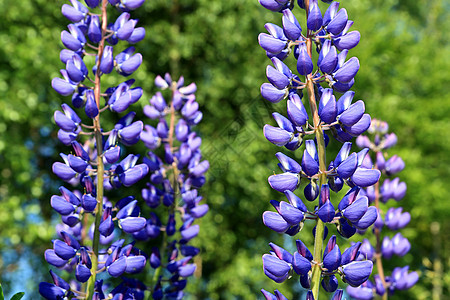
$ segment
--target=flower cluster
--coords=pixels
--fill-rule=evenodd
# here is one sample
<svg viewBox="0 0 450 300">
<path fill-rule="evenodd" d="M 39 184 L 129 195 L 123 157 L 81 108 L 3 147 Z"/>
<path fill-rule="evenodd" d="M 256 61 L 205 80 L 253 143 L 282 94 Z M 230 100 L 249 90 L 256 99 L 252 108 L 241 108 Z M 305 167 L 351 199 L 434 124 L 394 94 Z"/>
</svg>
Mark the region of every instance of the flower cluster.
<svg viewBox="0 0 450 300">
<path fill-rule="evenodd" d="M 133 235 L 137 240 L 153 240 L 160 237 L 163 241 L 162 246 L 153 248 L 150 258 L 150 266 L 155 269 L 153 285 L 150 289 L 154 299 L 181 299 L 187 282 L 186 277 L 192 276 L 196 269 L 193 258 L 199 253 L 199 249 L 188 243 L 199 234 L 199 224 L 194 224 L 195 220 L 202 217 L 208 212 L 209 208 L 208 204 L 201 204 L 202 199 L 197 190 L 205 184 L 205 173 L 209 168 L 209 162 L 203 159 L 200 148 L 202 140 L 192 128 L 202 120 L 202 114 L 195 96 L 196 88 L 195 83 L 185 86 L 183 76 L 177 81 L 172 80 L 171 75 L 167 74 L 163 77 L 157 76 L 154 83 L 163 90 L 171 90 L 171 100 L 168 104 L 160 91 L 155 94 L 144 108 L 145 115 L 152 120 L 157 120 L 157 126 L 145 125 L 140 138 L 150 150 L 144 160 L 150 171 L 150 180 L 142 191 L 142 197 L 150 208 L 154 210 L 159 209 L 160 214 L 153 212 L 147 222 L 146 227 Z M 160 157 L 154 153 L 161 150 Z"/>
<path fill-rule="evenodd" d="M 383 259 L 389 259 L 394 255 L 401 257 L 408 253 L 411 247 L 409 241 L 398 232 L 391 238 L 389 238 L 386 231 L 383 235 L 382 230 L 384 226 L 391 231 L 396 231 L 405 227 L 410 222 L 411 218 L 409 212 L 404 212 L 402 207 L 395 208 L 391 207 L 383 214 L 381 207 L 381 203 L 386 203 L 390 198 L 399 201 L 405 196 L 406 190 L 406 184 L 398 178 L 391 180 L 387 177 L 397 174 L 406 166 L 399 156 L 395 155 L 386 160 L 387 156 L 385 151 L 395 145 L 397 138 L 394 133 L 388 134 L 388 123 L 374 119 L 368 131 L 373 138 L 372 140 L 367 136 L 359 136 L 356 141 L 359 147 L 368 147 L 374 155 L 375 164 L 375 168 L 381 171 L 385 178 L 382 183 L 378 183 L 363 190 L 373 207 L 378 210 L 378 218 L 374 225 L 375 247 L 371 245 L 368 239 L 365 239 L 361 248 L 360 258 L 364 258 L 376 262 L 377 266 L 377 274 L 374 275 L 372 280 L 367 281 L 359 287 L 348 287 L 347 292 L 353 297 L 357 299 L 373 299 L 376 295 L 383 296 L 386 300 L 388 294 L 392 295 L 395 290 L 403 290 L 408 289 L 414 285 L 418 280 L 418 276 L 417 272 L 409 272 L 409 266 L 401 267 L 396 267 L 392 272 L 390 276 L 385 275 L 385 271 L 383 267 Z M 365 159 L 363 165 L 372 165 L 369 154 Z"/>
<path fill-rule="evenodd" d="M 272 253 L 263 255 L 263 268 L 266 275 L 279 284 L 297 274 L 300 278 L 300 284 L 308 290 L 307 299 L 318 299 L 320 284 L 326 292 L 336 292 L 332 299 L 342 299 L 342 290 L 338 290 L 338 276 L 351 286 L 357 287 L 366 282 L 372 272 L 373 264 L 371 260 L 359 260 L 362 245 L 360 241 L 341 253 L 335 234 L 330 238 L 327 245 L 323 245 L 328 233 L 328 225 L 334 224 L 339 235 L 345 238 L 353 236 L 357 231 L 369 228 L 378 218 L 377 208 L 369 206 L 370 200 L 364 189 L 378 183 L 381 172 L 368 165 L 366 159 L 369 149 L 364 149 L 358 152 L 351 152 L 351 140 L 366 131 L 371 123 L 371 117 L 366 112 L 363 100 L 353 101 L 355 92 L 351 91 L 359 66 L 358 57 L 347 58 L 349 51 L 359 43 L 360 35 L 358 31 L 350 31 L 353 21 L 349 20 L 345 8 L 339 9 L 339 2 L 323 1 L 330 4 L 323 15 L 316 0 L 298 0 L 298 6 L 306 11 L 306 28 L 302 26 L 293 13 L 294 1 L 284 0 L 260 0 L 260 4 L 269 10 L 282 13 L 282 26 L 268 23 L 264 26 L 268 32 L 259 34 L 259 43 L 274 65 L 267 67 L 266 74 L 269 82 L 261 85 L 261 94 L 266 100 L 276 103 L 286 99 L 287 110 L 285 115 L 278 112 L 272 113 L 277 125 L 264 125 L 264 136 L 273 144 L 294 151 L 304 146 L 302 158 L 298 161 L 280 152 L 276 154 L 282 172 L 268 177 L 269 184 L 274 190 L 284 193 L 288 201 L 270 201 L 276 211 L 266 211 L 263 215 L 263 223 L 274 231 L 294 236 L 301 230 L 306 220 L 313 220 L 316 224 L 313 231 L 315 238 L 314 251 L 310 251 L 300 239 L 296 241 L 297 251 L 291 253 L 271 243 Z M 343 144 L 338 154 L 327 160 L 326 151 L 330 139 L 328 133 Z M 306 182 L 303 192 L 305 200 L 316 203 L 313 209 L 309 208 L 295 192 L 302 182 Z M 349 188 L 338 204 L 332 200 L 332 192 L 340 192 L 346 184 Z M 278 290 L 275 295 L 263 290 L 266 299 L 286 299 Z M 287 61 L 289 56 L 294 56 L 297 74 L 291 70 Z M 313 60 L 313 49 L 317 51 L 317 60 Z M 304 101 L 309 107 L 309 113 L 305 106 Z"/>
<path fill-rule="evenodd" d="M 51 197 L 51 206 L 61 215 L 62 223 L 57 226 L 58 238 L 53 241 L 53 248 L 45 251 L 45 260 L 54 267 L 75 273 L 75 280 L 69 283 L 60 278 L 55 272 L 50 271 L 54 283 L 41 282 L 38 290 L 45 299 L 63 299 L 75 297 L 81 299 L 122 299 L 127 298 L 142 299 L 146 288 L 141 282 L 123 276 L 142 272 L 148 257 L 131 242 L 126 242 L 132 235 L 142 230 L 149 223 L 142 215 L 134 195 L 118 199 L 113 191 L 107 200 L 105 193 L 119 188 L 131 186 L 146 176 L 149 171 L 148 165 L 139 162 L 139 155 L 129 154 L 125 156 L 126 146 L 138 143 L 143 127 L 142 121 L 133 121 L 136 113 L 130 112 L 120 118 L 113 128 L 101 127 L 102 116 L 107 112 L 123 113 L 142 96 L 142 88 L 132 86 L 135 80 L 129 79 L 113 87 L 105 88 L 101 85 L 101 79 L 114 70 L 124 78 L 130 75 L 141 66 L 142 56 L 132 46 L 120 52 L 118 41 L 135 44 L 144 38 L 145 30 L 137 26 L 137 20 L 131 19 L 128 12 L 141 6 L 145 0 L 85 0 L 86 5 L 76 0 L 70 0 L 70 4 L 62 5 L 62 14 L 72 22 L 60 35 L 64 47 L 59 56 L 66 67 L 60 71 L 63 78 L 53 78 L 52 87 L 63 96 L 72 96 L 72 106 L 63 103 L 62 108 L 54 113 L 55 123 L 59 126 L 58 137 L 62 143 L 71 147 L 70 154 L 61 154 L 62 162 L 53 163 L 53 172 L 68 184 L 59 188 L 60 194 Z M 108 23 L 107 9 L 110 5 L 122 13 L 114 22 Z M 108 277 L 122 277 L 121 283 L 115 287 L 106 281 Z"/>
</svg>

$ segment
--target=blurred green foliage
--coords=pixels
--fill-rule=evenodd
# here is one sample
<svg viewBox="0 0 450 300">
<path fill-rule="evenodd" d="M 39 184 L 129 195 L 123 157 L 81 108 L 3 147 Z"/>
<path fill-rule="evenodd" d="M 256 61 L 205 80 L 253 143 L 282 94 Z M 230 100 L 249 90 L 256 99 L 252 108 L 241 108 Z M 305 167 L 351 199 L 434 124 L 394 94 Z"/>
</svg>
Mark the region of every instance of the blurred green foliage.
<svg viewBox="0 0 450 300">
<path fill-rule="evenodd" d="M 276 109 L 259 97 L 259 86 L 266 81 L 264 70 L 270 62 L 256 41 L 266 22 L 281 23 L 280 15 L 264 10 L 256 0 L 151 0 L 133 15 L 147 30 L 147 38 L 136 47 L 144 56 L 144 64 L 136 75 L 138 84 L 144 88 L 144 97 L 135 109 L 140 110 L 154 90 L 153 78 L 170 70 L 175 78 L 182 74 L 188 82 L 196 81 L 198 88 L 197 97 L 205 118 L 198 128 L 204 140 L 203 152 L 211 164 L 208 181 L 202 191 L 211 210 L 201 222 L 201 235 L 193 242 L 203 250 L 198 260 L 201 277 L 190 280 L 189 291 L 193 299 L 253 299 L 260 296 L 259 290 L 280 288 L 289 298 L 302 294 L 297 281 L 282 286 L 272 283 L 262 272 L 261 254 L 269 252 L 268 242 L 273 241 L 288 248 L 294 247 L 289 238 L 275 234 L 262 225 L 261 213 L 269 208 L 269 199 L 280 199 L 280 195 L 271 191 L 266 178 L 277 170 L 275 154 L 279 149 L 265 140 L 261 132 L 264 123 L 273 123 L 270 113 Z M 387 121 L 400 141 L 391 151 L 403 158 L 407 166 L 400 176 L 408 185 L 408 194 L 400 204 L 414 217 L 404 235 L 411 240 L 412 251 L 404 257 L 389 263 L 393 266 L 409 264 L 422 275 L 414 289 L 397 294 L 395 299 L 444 299 L 450 292 L 450 252 L 444 250 L 450 248 L 450 205 L 445 188 L 450 178 L 450 94 L 449 90 L 450 66 L 449 52 L 450 6 L 447 1 L 365 0 L 342 3 L 355 23 L 353 27 L 362 33 L 361 43 L 349 54 L 360 58 L 361 66 L 354 88 L 357 97 L 365 100 L 367 110 L 373 117 Z M 49 280 L 47 265 L 43 261 L 43 251 L 49 247 L 57 217 L 50 209 L 49 200 L 61 183 L 51 172 L 51 165 L 65 149 L 56 139 L 56 127 L 52 120 L 53 111 L 69 99 L 60 96 L 51 89 L 50 82 L 64 66 L 59 60 L 59 51 L 63 49 L 58 36 L 68 22 L 60 15 L 61 0 L 0 0 L 0 63 L 0 272 L 5 289 L 12 292 L 10 286 L 27 291 L 25 299 L 37 299 L 36 286 L 40 280 Z M 18 286 L 13 284 L 15 271 L 25 272 L 31 280 Z M 311 240 L 310 223 L 299 235 L 302 239 Z M 18 260 L 25 260 L 28 267 L 21 266 Z"/>
</svg>

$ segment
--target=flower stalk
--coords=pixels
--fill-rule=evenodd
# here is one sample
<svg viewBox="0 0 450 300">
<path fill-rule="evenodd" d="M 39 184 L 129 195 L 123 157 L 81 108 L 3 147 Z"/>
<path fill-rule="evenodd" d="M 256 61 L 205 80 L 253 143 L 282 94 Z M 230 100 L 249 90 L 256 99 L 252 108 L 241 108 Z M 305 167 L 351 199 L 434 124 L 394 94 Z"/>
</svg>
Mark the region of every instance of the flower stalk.
<svg viewBox="0 0 450 300">
<path fill-rule="evenodd" d="M 264 128 L 264 135 L 271 143 L 295 152 L 304 144 L 303 156 L 300 162 L 281 152 L 276 154 L 282 173 L 269 176 L 268 181 L 273 189 L 284 194 L 289 202 L 272 200 L 275 211 L 263 212 L 263 223 L 274 231 L 294 236 L 302 230 L 307 219 L 315 221 L 313 250 L 312 254 L 302 240 L 296 239 L 297 252 L 292 253 L 270 242 L 272 253 L 263 255 L 263 268 L 266 275 L 279 284 L 296 274 L 300 276 L 300 284 L 308 290 L 307 299 L 318 299 L 321 285 L 326 292 L 334 292 L 333 299 L 342 299 L 343 292 L 338 286 L 337 276 L 352 286 L 359 286 L 367 280 L 373 268 L 372 261 L 358 260 L 361 243 L 357 243 L 342 253 L 333 234 L 324 246 L 330 225 L 334 225 L 341 236 L 347 238 L 355 234 L 357 230 L 365 230 L 375 222 L 377 215 L 376 208 L 368 208 L 368 198 L 360 192 L 362 188 L 375 184 L 380 176 L 380 171 L 361 165 L 368 149 L 350 154 L 352 138 L 358 136 L 369 128 L 371 118 L 365 111 L 364 101 L 360 100 L 352 104 L 354 92 L 350 91 L 359 68 L 359 61 L 355 56 L 346 61 L 348 52 L 359 43 L 359 32 L 349 30 L 353 22 L 349 20 L 345 8 L 339 9 L 339 2 L 322 1 L 331 4 L 323 15 L 316 0 L 297 1 L 299 7 L 306 11 L 306 27 L 305 32 L 293 13 L 294 1 L 259 0 L 262 6 L 272 11 L 282 13 L 282 27 L 268 22 L 265 26 L 268 33 L 259 34 L 259 42 L 274 66 L 267 66 L 266 73 L 269 82 L 261 85 L 261 94 L 267 100 L 275 104 L 287 98 L 287 116 L 277 112 L 272 113 L 278 127 L 267 124 Z M 327 162 L 327 147 L 330 134 L 343 145 L 335 159 Z M 338 204 L 331 198 L 331 192 L 339 192 L 345 184 L 349 186 L 346 194 Z M 296 192 L 302 182 L 306 182 L 303 193 L 306 200 L 315 203 L 314 208 L 307 207 Z M 294 73 L 283 61 L 294 55 L 298 73 Z M 265 299 L 283 298 L 277 289 L 274 295 L 262 289 Z M 313 61 L 313 45 L 319 54 L 317 61 Z M 309 104 L 310 114 L 304 108 Z M 337 101 L 337 93 L 343 94 Z"/>
<path fill-rule="evenodd" d="M 93 271 L 98 269 L 98 259 L 100 235 L 99 228 L 103 213 L 103 195 L 104 193 L 103 180 L 97 180 L 96 187 L 97 195 L 96 199 L 97 203 L 95 214 L 94 229 L 94 234 L 92 244 L 93 253 L 91 257 Z M 102 59 L 107 28 L 107 8 L 108 0 L 102 0 L 101 7 L 101 12 L 102 26 L 101 24 L 102 37 L 99 43 L 97 55 L 98 59 L 97 64 L 97 69 L 100 69 L 100 66 Z M 101 130 L 100 118 L 100 114 L 94 118 L 93 124 L 95 140 L 97 149 L 103 149 L 103 138 Z M 94 89 L 95 101 L 98 109 L 101 109 L 100 101 L 101 99 L 101 81 L 100 72 L 96 72 L 95 77 L 95 84 Z M 94 292 L 94 288 L 96 280 L 96 272 L 92 272 L 92 274 L 88 281 L 86 295 L 86 299 L 92 299 Z M 97 178 L 104 178 L 104 172 L 103 155 L 97 155 Z"/>
<path fill-rule="evenodd" d="M 325 142 L 322 127 L 321 129 L 320 119 L 318 114 L 317 105 L 315 97 L 314 86 L 310 74 L 306 85 L 311 112 L 313 117 L 315 138 L 317 140 L 319 164 L 319 186 L 321 187 L 326 184 L 327 178 L 325 173 L 326 171 L 326 161 Z M 315 238 L 314 239 L 314 252 L 313 259 L 315 263 L 312 267 L 311 288 L 314 298 L 314 299 L 318 299 L 322 270 L 321 266 L 322 260 L 323 240 L 325 225 L 320 218 L 317 218 Z M 308 51 L 308 55 L 312 58 L 311 55 L 312 44 L 310 38 L 308 38 L 306 43 Z"/>
<path fill-rule="evenodd" d="M 109 277 L 121 277 L 129 289 L 125 291 L 119 287 L 110 290 L 114 298 L 121 298 L 126 293 L 134 298 L 141 290 L 141 283 L 133 279 L 126 278 L 125 274 L 139 273 L 145 268 L 146 258 L 134 244 L 124 245 L 126 235 L 135 235 L 145 227 L 147 220 L 141 216 L 138 202 L 133 195 L 120 199 L 115 198 L 116 193 L 111 193 L 111 197 L 105 197 L 108 191 L 131 186 L 147 175 L 149 169 L 146 164 L 137 164 L 139 156 L 131 154 L 121 159 L 122 149 L 138 142 L 143 126 L 141 121 L 133 121 L 135 113 L 131 112 L 120 118 L 113 128 L 102 128 L 100 115 L 108 112 L 123 113 L 142 96 L 142 88 L 132 86 L 135 80 L 131 79 L 103 90 L 101 79 L 115 70 L 121 76 L 128 77 L 138 69 L 142 62 L 142 55 L 130 47 L 114 56 L 115 47 L 120 40 L 135 44 L 145 37 L 145 28 L 136 27 L 137 20 L 130 19 L 129 11 L 139 8 L 145 0 L 124 1 L 86 0 L 86 6 L 79 1 L 71 0 L 70 4 L 63 4 L 61 12 L 71 23 L 60 35 L 64 47 L 59 56 L 65 67 L 61 72 L 63 78 L 54 78 L 51 86 L 62 96 L 72 96 L 72 104 L 62 104 L 62 111 L 56 111 L 54 115 L 55 123 L 60 127 L 58 138 L 64 144 L 73 148 L 70 154 L 61 154 L 63 162 L 53 163 L 53 172 L 70 185 L 70 189 L 60 186 L 61 195 L 54 195 L 51 199 L 51 205 L 61 216 L 62 224 L 57 225 L 58 239 L 53 240 L 53 249 L 46 250 L 45 258 L 52 266 L 74 272 L 77 283 L 69 284 L 50 271 L 54 283 L 40 282 L 38 291 L 46 299 L 59 299 L 76 297 L 80 299 L 106 299 L 102 282 L 108 282 Z M 107 7 L 113 7 L 123 13 L 112 23 L 108 24 Z M 84 57 L 95 56 L 96 62 L 92 66 Z M 97 274 L 108 273 L 99 280 Z M 99 15 L 89 10 L 100 10 Z"/>
<path fill-rule="evenodd" d="M 403 160 L 396 155 L 387 159 L 387 151 L 397 143 L 397 136 L 393 133 L 388 134 L 388 124 L 383 121 L 373 119 L 368 131 L 369 135 L 359 136 L 356 142 L 359 147 L 368 147 L 371 151 L 372 159 L 369 155 L 365 157 L 363 164 L 369 166 L 374 161 L 374 168 L 382 172 L 383 180 L 362 190 L 378 213 L 373 232 L 375 243 L 373 247 L 368 239 L 364 239 L 360 256 L 364 257 L 375 262 L 377 267 L 372 277 L 359 287 L 347 287 L 347 292 L 356 299 L 367 299 L 368 297 L 386 299 L 397 290 L 409 289 L 418 281 L 418 272 L 409 272 L 409 267 L 396 267 L 389 275 L 383 265 L 383 261 L 390 259 L 393 255 L 402 256 L 407 254 L 411 246 L 408 240 L 398 232 L 390 239 L 388 235 L 389 230 L 394 231 L 404 228 L 410 222 L 411 216 L 408 212 L 404 212 L 402 207 L 395 208 L 391 207 L 385 212 L 381 209 L 383 204 L 387 204 L 390 199 L 398 201 L 402 200 L 406 193 L 406 184 L 397 178 L 391 180 L 390 177 L 401 171 L 405 166 Z"/>
</svg>

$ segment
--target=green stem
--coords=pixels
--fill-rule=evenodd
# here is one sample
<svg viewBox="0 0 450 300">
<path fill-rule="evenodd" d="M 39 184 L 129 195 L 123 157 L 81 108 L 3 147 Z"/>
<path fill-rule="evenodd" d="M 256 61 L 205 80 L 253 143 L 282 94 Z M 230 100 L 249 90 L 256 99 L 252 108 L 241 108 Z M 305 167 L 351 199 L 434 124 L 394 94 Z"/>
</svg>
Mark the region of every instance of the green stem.
<svg viewBox="0 0 450 300">
<path fill-rule="evenodd" d="M 178 180 L 179 174 L 176 162 L 173 162 L 171 166 L 172 172 L 173 172 L 172 177 L 171 183 L 174 190 L 174 203 L 170 206 L 168 210 L 169 214 L 173 214 L 177 207 L 177 201 L 176 196 L 178 192 Z M 173 154 L 174 147 L 173 143 L 174 139 L 175 119 L 175 109 L 172 101 L 170 109 L 170 120 L 168 141 L 170 148 L 170 150 Z M 151 285 L 152 290 L 161 275 L 163 266 L 161 265 L 156 269 L 152 278 Z M 163 258 L 166 250 L 167 244 L 167 236 L 168 235 L 164 234 L 160 252 L 161 258 L 161 262 L 165 261 Z M 177 85 L 174 80 L 171 87 L 172 93 L 172 98 L 177 89 Z M 148 299 L 152 299 L 150 294 Z"/>
<path fill-rule="evenodd" d="M 308 99 L 313 117 L 314 126 L 314 130 L 317 142 L 318 148 L 319 166 L 320 170 L 319 177 L 319 184 L 320 188 L 327 182 L 326 171 L 326 157 L 324 136 L 322 128 L 320 124 L 314 90 L 314 85 L 310 75 L 308 75 L 307 84 Z M 322 271 L 321 268 L 323 244 L 323 236 L 325 228 L 325 224 L 318 218 L 317 220 L 315 236 L 313 259 L 315 263 L 312 268 L 311 289 L 313 293 L 314 299 L 318 299 Z M 307 45 L 311 45 L 311 40 L 307 39 Z"/>
<path fill-rule="evenodd" d="M 97 201 L 97 205 L 95 213 L 95 224 L 91 260 L 92 261 L 91 276 L 88 281 L 86 295 L 85 299 L 92 299 L 94 294 L 94 290 L 96 278 L 96 273 L 98 266 L 98 259 L 100 235 L 99 228 L 103 212 L 103 193 L 104 195 L 103 180 L 105 171 L 104 168 L 102 152 L 103 148 L 103 139 L 101 129 L 99 115 L 94 120 L 94 133 L 96 142 L 97 154 L 97 181 L 96 185 Z M 107 28 L 107 17 L 106 8 L 109 0 L 102 0 L 102 39 L 99 44 L 98 49 L 97 71 L 95 77 L 95 82 L 94 93 L 97 106 L 100 110 L 101 85 L 100 76 L 100 68 L 101 58 L 103 53 Z"/>
<path fill-rule="evenodd" d="M 97 160 L 98 165 L 97 168 L 97 185 L 96 189 L 97 195 L 97 206 L 95 214 L 95 224 L 93 242 L 93 247 L 92 245 L 93 252 L 91 256 L 92 266 L 92 273 L 89 279 L 87 288 L 86 299 L 92 299 L 94 293 L 94 289 L 96 278 L 96 273 L 98 265 L 99 242 L 100 238 L 100 233 L 98 229 L 100 225 L 102 217 L 103 211 L 103 185 L 104 167 L 102 157 L 101 155 L 98 155 Z M 102 149 L 102 137 L 101 132 L 96 130 L 95 134 L 97 149 Z M 93 123 L 99 124 L 99 122 L 95 122 Z"/>
<path fill-rule="evenodd" d="M 385 280 L 383 264 L 382 263 L 381 242 L 381 234 L 380 229 L 376 228 L 375 227 L 374 232 L 374 233 L 376 237 L 376 251 L 375 255 L 377 270 L 383 285 L 386 290 L 382 297 L 383 300 L 388 300 L 387 284 Z M 379 186 L 379 182 L 378 180 L 374 187 L 375 191 L 375 207 L 377 208 L 378 212 L 379 213 L 380 213 L 379 202 L 380 195 Z M 374 168 L 378 170 L 376 162 Z"/>
<path fill-rule="evenodd" d="M 314 89 L 314 84 L 312 80 L 312 74 L 308 74 L 306 80 L 306 86 L 311 113 L 313 117 L 314 130 L 318 148 L 319 166 L 320 171 L 319 174 L 319 186 L 321 190 L 323 184 L 327 183 L 326 170 L 326 159 L 325 144 L 323 130 L 320 123 Z M 318 218 L 317 219 L 314 246 L 314 252 L 313 259 L 315 263 L 312 268 L 311 287 L 314 299 L 318 299 L 319 293 L 321 276 L 322 272 L 321 266 L 322 260 L 323 240 L 323 236 L 325 228 L 325 224 Z M 306 48 L 309 55 L 312 59 L 312 43 L 311 32 L 307 30 Z M 309 0 L 305 0 L 306 17 L 308 17 L 309 9 Z"/>
</svg>

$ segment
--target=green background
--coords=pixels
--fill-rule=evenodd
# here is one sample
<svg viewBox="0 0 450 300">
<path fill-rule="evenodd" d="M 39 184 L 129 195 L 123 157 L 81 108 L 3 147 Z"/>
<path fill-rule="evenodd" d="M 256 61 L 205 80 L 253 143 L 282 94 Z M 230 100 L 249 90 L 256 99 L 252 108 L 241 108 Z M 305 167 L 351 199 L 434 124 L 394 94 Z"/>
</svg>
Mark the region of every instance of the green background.
<svg viewBox="0 0 450 300">
<path fill-rule="evenodd" d="M 265 140 L 261 131 L 265 123 L 273 123 L 270 113 L 281 108 L 262 99 L 259 93 L 259 86 L 266 81 L 265 68 L 270 62 L 258 44 L 257 37 L 266 22 L 281 24 L 281 15 L 265 10 L 254 0 L 148 0 L 143 7 L 132 14 L 147 31 L 146 39 L 137 45 L 145 60 L 135 77 L 146 93 L 134 109 L 139 110 L 156 90 L 152 82 L 156 75 L 170 71 L 175 78 L 183 74 L 187 82 L 196 82 L 198 87 L 197 98 L 205 117 L 197 128 L 203 136 L 203 154 L 211 163 L 207 184 L 201 191 L 210 207 L 210 212 L 201 221 L 201 233 L 194 243 L 202 248 L 201 258 L 197 262 L 201 269 L 201 278 L 190 278 L 188 291 L 193 299 L 254 299 L 260 296 L 259 289 L 272 290 L 278 288 L 293 299 L 303 292 L 294 278 L 283 285 L 276 285 L 263 275 L 261 256 L 269 251 L 268 242 L 272 241 L 291 248 L 291 239 L 276 234 L 262 225 L 261 212 L 270 209 L 269 199 L 282 199 L 267 185 L 267 177 L 277 170 L 275 154 L 280 149 Z M 450 178 L 450 94 L 450 47 L 449 42 L 450 20 L 450 2 L 443 0 L 354 0 L 341 3 L 355 23 L 352 28 L 361 31 L 361 42 L 349 55 L 358 57 L 362 65 L 355 83 L 356 98 L 365 100 L 366 111 L 376 118 L 387 121 L 398 137 L 398 145 L 388 153 L 401 155 L 407 166 L 399 177 L 408 184 L 408 194 L 401 203 L 388 203 L 402 206 L 413 215 L 410 225 L 402 233 L 411 241 L 412 249 L 405 257 L 390 259 L 387 268 L 409 264 L 411 269 L 419 272 L 421 281 L 411 290 L 396 294 L 395 299 L 445 299 L 450 292 L 450 203 L 447 189 Z M 51 209 L 49 200 L 61 183 L 51 172 L 51 164 L 58 159 L 58 153 L 68 151 L 56 139 L 57 128 L 52 119 L 53 112 L 70 99 L 57 94 L 50 86 L 51 79 L 58 76 L 63 64 L 59 61 L 60 33 L 69 22 L 59 13 L 63 0 L 0 0 L 0 169 L 0 280 L 7 296 L 19 291 L 26 291 L 25 299 L 38 299 L 37 286 L 40 281 L 49 280 L 48 266 L 43 259 L 43 252 L 50 247 L 58 217 Z M 311 243 L 310 223 L 298 236 Z M 296 8 L 294 12 L 304 25 L 304 13 Z M 330 149 L 329 157 L 338 152 L 335 146 Z"/>
</svg>

